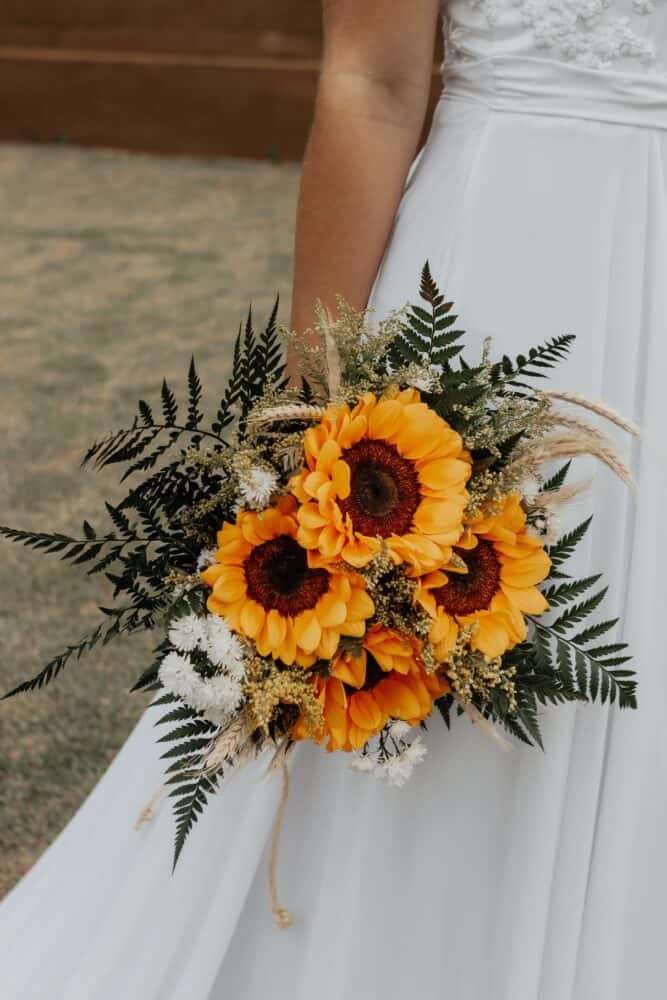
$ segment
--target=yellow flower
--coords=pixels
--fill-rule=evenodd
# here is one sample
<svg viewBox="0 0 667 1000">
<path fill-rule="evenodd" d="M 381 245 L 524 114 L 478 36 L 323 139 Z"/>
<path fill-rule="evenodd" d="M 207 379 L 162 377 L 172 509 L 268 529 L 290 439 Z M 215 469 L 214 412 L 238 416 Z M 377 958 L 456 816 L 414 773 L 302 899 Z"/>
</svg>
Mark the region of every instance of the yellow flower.
<svg viewBox="0 0 667 1000">
<path fill-rule="evenodd" d="M 434 620 L 430 635 L 437 656 L 444 661 L 456 644 L 459 628 L 475 626 L 470 647 L 490 657 L 498 657 L 527 637 L 526 614 L 540 614 L 549 608 L 547 602 L 536 586 L 548 576 L 551 563 L 540 540 L 526 532 L 526 515 L 521 506 L 519 493 L 514 493 L 505 500 L 499 512 L 480 519 L 473 523 L 457 543 L 456 554 L 466 563 L 467 571 L 448 566 L 446 572 L 438 571 L 427 574 L 421 581 L 418 599 Z"/>
<path fill-rule="evenodd" d="M 260 655 L 273 657 L 288 665 L 310 666 L 319 658 L 330 659 L 337 650 L 341 636 L 363 637 L 366 630 L 366 620 L 373 614 L 374 606 L 361 577 L 353 573 L 336 573 L 324 568 L 309 568 L 306 551 L 297 543 L 296 502 L 293 497 L 284 497 L 277 506 L 260 513 L 243 511 L 238 514 L 236 524 L 225 523 L 218 535 L 218 549 L 215 555 L 216 563 L 200 574 L 212 591 L 207 602 L 208 611 L 223 617 L 232 629 L 253 640 Z"/>
<path fill-rule="evenodd" d="M 447 561 L 462 530 L 462 516 L 467 500 L 466 484 L 472 467 L 459 435 L 419 398 L 417 391 L 411 389 L 379 399 L 367 393 L 355 407 L 330 407 L 320 424 L 309 429 L 305 436 L 306 466 L 290 485 L 300 504 L 298 541 L 311 552 L 310 565 L 321 565 L 338 558 L 358 567 L 365 566 L 384 543 L 396 561 L 408 563 L 416 574 L 436 569 Z"/>
<path fill-rule="evenodd" d="M 374 735 L 379 733 L 390 719 L 402 719 L 415 726 L 431 713 L 434 700 L 450 690 L 449 683 L 441 676 L 426 673 L 420 658 L 418 642 L 403 637 L 393 630 L 375 625 L 368 634 L 359 658 L 343 652 L 334 659 L 329 678 L 314 678 L 315 692 L 324 712 L 324 726 L 317 738 L 318 743 L 328 738 L 328 751 L 359 749 Z M 299 720 L 292 734 L 295 740 L 309 736 L 303 720 Z"/>
</svg>

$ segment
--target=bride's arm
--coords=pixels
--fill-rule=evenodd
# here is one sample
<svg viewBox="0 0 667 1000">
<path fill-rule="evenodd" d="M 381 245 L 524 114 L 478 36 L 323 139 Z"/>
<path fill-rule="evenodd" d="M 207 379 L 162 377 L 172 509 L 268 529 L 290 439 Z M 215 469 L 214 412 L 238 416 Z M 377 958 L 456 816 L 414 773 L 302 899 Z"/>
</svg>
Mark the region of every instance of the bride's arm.
<svg viewBox="0 0 667 1000">
<path fill-rule="evenodd" d="M 324 52 L 313 122 L 305 156 L 298 204 L 291 328 L 301 332 L 312 325 L 314 300 L 319 297 L 334 312 L 336 293 L 341 293 L 355 308 L 364 308 L 385 247 L 410 163 L 415 154 L 429 98 L 439 0 L 323 0 Z"/>
</svg>

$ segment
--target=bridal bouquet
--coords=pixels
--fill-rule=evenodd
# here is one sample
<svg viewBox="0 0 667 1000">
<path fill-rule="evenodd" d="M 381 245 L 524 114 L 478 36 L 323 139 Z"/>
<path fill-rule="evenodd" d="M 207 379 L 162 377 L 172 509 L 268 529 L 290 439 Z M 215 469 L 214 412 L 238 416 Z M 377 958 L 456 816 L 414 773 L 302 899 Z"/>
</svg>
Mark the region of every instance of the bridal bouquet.
<svg viewBox="0 0 667 1000">
<path fill-rule="evenodd" d="M 86 521 L 80 537 L 0 529 L 3 536 L 102 573 L 113 587 L 115 604 L 101 608 L 101 624 L 9 694 L 42 688 L 72 661 L 121 635 L 150 629 L 156 636 L 155 657 L 133 688 L 156 693 L 169 790 L 176 813 L 176 860 L 208 797 L 228 774 L 269 747 L 279 762 L 302 740 L 311 740 L 331 751 L 348 752 L 353 766 L 400 786 L 427 751 L 420 733 L 436 714 L 449 726 L 455 714 L 466 714 L 499 740 L 498 729 L 541 747 L 539 713 L 544 705 L 597 700 L 634 708 L 636 686 L 624 643 L 607 640 L 616 620 L 589 620 L 605 597 L 597 574 L 575 580 L 563 568 L 589 527 L 590 519 L 558 537 L 558 514 L 577 492 L 565 480 L 572 457 L 592 453 L 626 479 L 630 476 L 609 437 L 583 415 L 586 409 L 634 433 L 634 427 L 598 402 L 534 387 L 569 351 L 574 337 L 558 337 L 516 358 L 493 359 L 488 342 L 479 360 L 463 359 L 464 335 L 425 265 L 418 304 L 399 309 L 372 330 L 367 313 L 354 312 L 341 298 L 336 322 L 318 304 L 316 329 L 323 347 L 308 351 L 292 336 L 294 349 L 301 351 L 301 388 L 288 387 L 275 309 L 259 336 L 249 316 L 235 343 L 232 374 L 212 423 L 204 423 L 200 377 L 191 363 L 185 412 L 164 382 L 159 413 L 143 400 L 130 427 L 112 433 L 91 447 L 84 461 L 100 467 L 119 465 L 133 485 L 118 506 L 106 505 L 113 529 L 100 533 Z M 545 478 L 545 463 L 566 463 Z"/>
</svg>

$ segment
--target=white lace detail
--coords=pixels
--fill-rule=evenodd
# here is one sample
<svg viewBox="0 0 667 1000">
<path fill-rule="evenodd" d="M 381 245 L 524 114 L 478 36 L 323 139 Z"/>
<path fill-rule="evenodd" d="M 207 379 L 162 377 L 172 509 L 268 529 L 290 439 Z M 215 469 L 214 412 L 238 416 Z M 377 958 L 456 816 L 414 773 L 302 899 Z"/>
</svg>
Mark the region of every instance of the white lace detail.
<svg viewBox="0 0 667 1000">
<path fill-rule="evenodd" d="M 481 10 L 485 16 L 490 26 L 492 26 L 496 23 L 497 17 L 497 5 L 496 0 L 468 0 L 470 7 L 474 10 Z"/>
<path fill-rule="evenodd" d="M 620 60 L 628 60 L 652 75 L 665 76 L 665 69 L 657 58 L 654 43 L 633 28 L 631 17 L 652 15 L 659 0 L 622 0 L 631 16 L 625 16 L 615 0 L 465 0 L 468 8 L 482 15 L 491 31 L 501 23 L 513 8 L 518 11 L 524 26 L 532 31 L 534 47 L 551 51 L 564 60 L 595 69 L 609 68 Z M 456 23 L 445 5 L 443 11 L 447 58 L 456 61 L 476 58 L 475 43 L 482 35 L 477 25 Z"/>
<path fill-rule="evenodd" d="M 632 30 L 629 18 L 622 16 L 606 17 L 611 0 L 513 0 L 514 5 L 520 9 L 524 23 L 533 29 L 536 47 L 540 48 L 557 49 L 564 59 L 595 68 L 609 67 L 615 60 L 628 57 L 637 59 L 647 67 L 655 63 L 655 51 L 651 44 Z M 650 13 L 654 8 L 654 0 L 633 0 L 634 8 L 637 13 Z"/>
<path fill-rule="evenodd" d="M 460 25 L 454 26 L 449 19 L 444 21 L 444 34 L 446 42 L 446 59 L 465 60 L 467 56 L 465 49 L 465 41 L 466 37 L 469 33 L 467 29 Z"/>
</svg>

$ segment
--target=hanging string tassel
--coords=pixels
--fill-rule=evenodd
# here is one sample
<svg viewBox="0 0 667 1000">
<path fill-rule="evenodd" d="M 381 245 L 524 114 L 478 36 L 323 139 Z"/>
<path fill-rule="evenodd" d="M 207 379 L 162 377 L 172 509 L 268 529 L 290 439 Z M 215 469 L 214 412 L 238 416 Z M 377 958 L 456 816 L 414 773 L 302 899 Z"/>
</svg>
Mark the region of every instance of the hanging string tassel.
<svg viewBox="0 0 667 1000">
<path fill-rule="evenodd" d="M 456 700 L 466 714 L 480 729 L 488 737 L 494 741 L 502 750 L 507 752 L 512 749 L 512 744 L 499 731 L 477 708 L 472 702 L 457 698 Z"/>
<path fill-rule="evenodd" d="M 144 824 L 150 822 L 154 819 L 154 809 L 160 799 L 166 790 L 164 786 L 160 786 L 147 804 L 143 808 L 134 824 L 134 830 L 139 831 Z"/>
<path fill-rule="evenodd" d="M 276 873 L 277 857 L 284 818 L 289 792 L 289 775 L 287 766 L 283 755 L 281 763 L 282 777 L 282 792 L 275 820 L 272 838 L 269 866 L 269 884 L 272 906 L 272 913 L 275 924 L 278 928 L 283 930 L 289 928 L 293 922 L 290 912 L 281 905 L 278 898 L 276 879 Z"/>
</svg>

